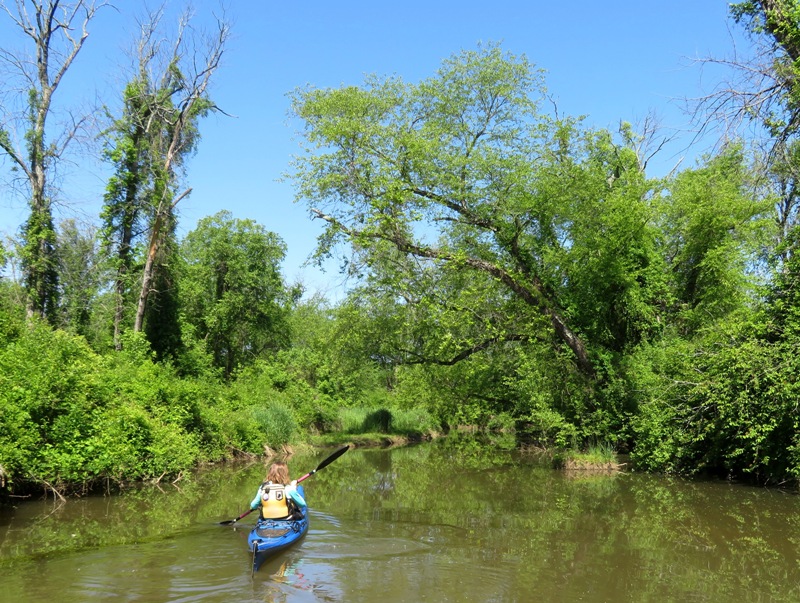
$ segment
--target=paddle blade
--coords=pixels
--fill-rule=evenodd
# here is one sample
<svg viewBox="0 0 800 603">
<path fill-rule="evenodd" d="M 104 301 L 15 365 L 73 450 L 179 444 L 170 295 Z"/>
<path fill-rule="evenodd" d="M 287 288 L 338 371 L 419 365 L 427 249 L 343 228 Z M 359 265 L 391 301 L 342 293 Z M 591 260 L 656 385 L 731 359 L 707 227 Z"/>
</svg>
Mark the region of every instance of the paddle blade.
<svg viewBox="0 0 800 603">
<path fill-rule="evenodd" d="M 321 462 L 316 469 L 306 474 L 297 480 L 297 483 L 299 483 L 311 476 L 318 471 L 324 468 L 337 459 L 343 455 L 351 446 L 347 445 L 332 454 Z"/>
<path fill-rule="evenodd" d="M 330 464 L 341 456 L 348 451 L 350 446 L 347 445 L 345 446 L 328 457 L 320 463 L 315 471 L 319 471 Z"/>
<path fill-rule="evenodd" d="M 219 523 L 218 525 L 231 525 L 235 523 L 246 516 L 250 514 L 255 509 L 250 509 L 238 517 L 234 519 L 220 522 Z"/>
</svg>

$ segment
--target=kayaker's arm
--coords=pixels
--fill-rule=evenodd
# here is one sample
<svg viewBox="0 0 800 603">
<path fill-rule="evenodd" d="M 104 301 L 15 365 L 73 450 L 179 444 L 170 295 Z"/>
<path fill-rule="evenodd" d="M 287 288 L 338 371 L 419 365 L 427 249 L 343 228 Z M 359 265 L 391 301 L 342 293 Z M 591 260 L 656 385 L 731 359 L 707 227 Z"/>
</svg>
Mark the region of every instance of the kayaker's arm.
<svg viewBox="0 0 800 603">
<path fill-rule="evenodd" d="M 302 495 L 298 489 L 295 481 L 287 487 L 286 491 L 290 498 L 296 503 L 299 508 L 306 508 L 307 504 Z"/>
<path fill-rule="evenodd" d="M 260 506 L 261 502 L 261 490 L 260 487 L 256 495 L 252 501 L 251 500 L 250 506 L 251 510 L 255 510 Z"/>
</svg>

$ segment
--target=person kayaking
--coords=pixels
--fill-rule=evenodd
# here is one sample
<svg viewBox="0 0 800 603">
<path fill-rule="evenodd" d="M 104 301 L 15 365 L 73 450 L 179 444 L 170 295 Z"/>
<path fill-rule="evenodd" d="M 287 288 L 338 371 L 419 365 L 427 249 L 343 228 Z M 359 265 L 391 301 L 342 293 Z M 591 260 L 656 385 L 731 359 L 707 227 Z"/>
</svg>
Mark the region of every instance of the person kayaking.
<svg viewBox="0 0 800 603">
<path fill-rule="evenodd" d="M 276 461 L 270 466 L 266 479 L 260 486 L 256 495 L 250 504 L 250 508 L 254 510 L 260 508 L 260 519 L 292 519 L 296 516 L 301 515 L 301 510 L 307 506 L 301 488 L 298 488 L 296 480 L 290 480 L 288 465 L 282 461 Z"/>
</svg>

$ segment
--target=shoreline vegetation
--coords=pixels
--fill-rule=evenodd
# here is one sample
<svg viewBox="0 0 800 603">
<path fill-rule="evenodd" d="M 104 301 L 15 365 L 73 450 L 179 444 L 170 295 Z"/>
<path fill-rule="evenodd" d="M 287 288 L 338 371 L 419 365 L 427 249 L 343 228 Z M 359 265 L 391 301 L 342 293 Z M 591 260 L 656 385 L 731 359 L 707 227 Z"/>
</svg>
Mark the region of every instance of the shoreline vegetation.
<svg viewBox="0 0 800 603">
<path fill-rule="evenodd" d="M 568 473 L 605 474 L 612 474 L 624 471 L 627 466 L 624 456 L 618 455 L 612 448 L 605 446 L 591 446 L 582 451 L 575 450 L 557 451 L 553 453 L 553 467 Z"/>
<path fill-rule="evenodd" d="M 624 122 L 613 132 L 553 110 L 544 74 L 527 58 L 492 43 L 454 53 L 429 77 L 414 83 L 371 75 L 360 85 L 320 89 L 306 86 L 287 95 L 304 150 L 287 173 L 298 199 L 324 226 L 310 261 L 337 258 L 349 284 L 344 298 L 335 303 L 284 279 L 281 267 L 288 249 L 278 233 L 225 211 L 200 219 L 191 231 L 180 224 L 176 204 L 192 190 L 178 166 L 198 148 L 202 119 L 217 105 L 205 93 L 209 69 L 196 81 L 198 63 L 181 43 L 171 59 L 144 43 L 142 61 L 170 67 L 152 82 L 144 66 L 120 91 L 100 146 L 111 175 L 93 224 L 54 218 L 49 185 L 60 160 L 50 148 L 55 132 L 45 132 L 41 100 L 54 90 L 18 86 L 8 100 L 21 111 L 0 128 L 0 149 L 30 177 L 19 189 L 32 211 L 16 235 L 0 242 L 0 499 L 40 492 L 53 496 L 80 495 L 135 483 L 176 481 L 198 465 L 302 445 L 398 445 L 469 427 L 487 434 L 487 446 L 554 450 L 553 464 L 573 473 L 620 468 L 615 452 L 628 454 L 630 470 L 682 476 L 705 475 L 766 486 L 796 487 L 800 481 L 800 433 L 796 403 L 800 394 L 800 197 L 796 193 L 800 162 L 800 67 L 781 59 L 800 55 L 800 4 L 742 2 L 732 5 L 732 18 L 776 53 L 777 99 L 765 115 L 750 114 L 782 146 L 767 150 L 753 140 L 730 138 L 690 166 L 678 166 L 664 178 L 648 173 L 646 154 L 659 149 L 659 133 Z M 42 57 L 56 58 L 49 45 L 72 41 L 18 31 Z M 187 106 L 175 100 L 174 82 L 205 82 L 186 97 Z M 209 49 L 214 66 L 230 30 L 220 22 L 220 38 Z M 11 67 L 29 65 L 9 49 L 2 49 Z M 23 145 L 16 149 L 7 131 L 12 125 Z"/>
</svg>

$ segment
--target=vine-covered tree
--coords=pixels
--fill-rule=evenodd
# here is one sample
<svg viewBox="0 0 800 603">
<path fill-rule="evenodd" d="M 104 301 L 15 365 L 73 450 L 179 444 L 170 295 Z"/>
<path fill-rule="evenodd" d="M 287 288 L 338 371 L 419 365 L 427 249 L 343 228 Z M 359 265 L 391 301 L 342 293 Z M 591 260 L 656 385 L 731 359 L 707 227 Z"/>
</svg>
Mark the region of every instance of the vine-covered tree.
<svg viewBox="0 0 800 603">
<path fill-rule="evenodd" d="M 141 27 L 141 35 L 137 48 L 137 72 L 124 90 L 122 115 L 110 128 L 107 158 L 115 165 L 115 173 L 108 185 L 103 212 L 106 242 L 115 251 L 117 272 L 116 283 L 115 341 L 118 348 L 129 294 L 133 297 L 133 331 L 149 331 L 151 343 L 162 353 L 174 352 L 179 342 L 175 277 L 169 269 L 174 263 L 172 256 L 175 249 L 176 204 L 190 193 L 190 188 L 180 192 L 182 170 L 199 142 L 198 120 L 216 109 L 207 92 L 211 79 L 219 64 L 231 29 L 224 20 L 216 20 L 216 31 L 202 35 L 190 27 L 191 15 L 184 12 L 175 31 L 170 34 L 171 45 L 167 48 L 161 40 L 163 10 L 149 15 Z M 144 244 L 142 270 L 137 276 L 139 285 L 134 291 L 132 282 L 133 245 L 138 236 Z M 148 314 L 150 325 L 144 325 Z"/>
</svg>

